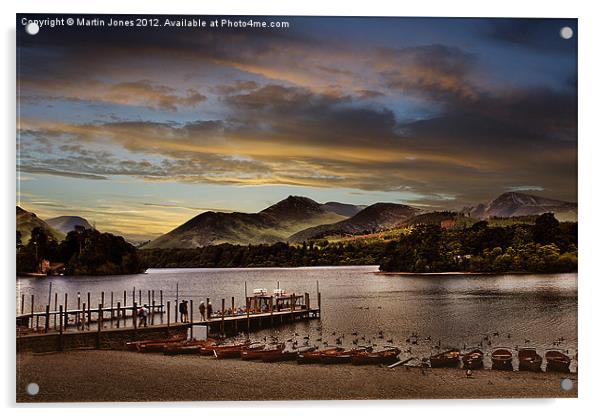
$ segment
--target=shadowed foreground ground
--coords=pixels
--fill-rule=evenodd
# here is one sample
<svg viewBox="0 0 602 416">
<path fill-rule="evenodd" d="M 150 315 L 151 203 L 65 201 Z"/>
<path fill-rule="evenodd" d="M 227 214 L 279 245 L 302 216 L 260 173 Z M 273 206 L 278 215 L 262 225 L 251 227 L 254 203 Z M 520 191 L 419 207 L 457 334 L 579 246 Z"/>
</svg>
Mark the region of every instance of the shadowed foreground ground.
<svg viewBox="0 0 602 416">
<path fill-rule="evenodd" d="M 142 354 L 120 351 L 88 350 L 39 355 L 17 354 L 17 402 L 140 401 L 260 400 L 357 399 L 477 398 L 577 397 L 577 374 L 568 375 L 574 384 L 573 390 L 567 393 L 560 389 L 560 380 L 566 377 L 561 374 L 516 372 L 476 371 L 473 379 L 467 379 L 461 369 L 428 369 L 425 376 L 416 368 L 357 367 L 349 365 L 326 366 L 318 365 L 301 366 L 294 363 L 265 364 L 260 362 L 245 362 L 238 360 L 216 360 L 209 357 L 189 356 L 168 357 L 158 354 Z M 32 398 L 25 393 L 25 386 L 33 381 L 40 386 L 40 393 Z"/>
</svg>

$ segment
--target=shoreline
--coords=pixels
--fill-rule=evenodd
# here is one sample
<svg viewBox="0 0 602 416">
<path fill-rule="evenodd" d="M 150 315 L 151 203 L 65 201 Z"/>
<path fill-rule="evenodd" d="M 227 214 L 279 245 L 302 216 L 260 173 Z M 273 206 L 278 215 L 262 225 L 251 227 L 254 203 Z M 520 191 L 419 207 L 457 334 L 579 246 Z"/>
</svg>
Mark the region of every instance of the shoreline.
<svg viewBox="0 0 602 416">
<path fill-rule="evenodd" d="M 421 368 L 399 366 L 392 369 L 378 366 L 328 365 L 299 365 L 294 362 L 270 363 L 236 360 L 217 360 L 211 357 L 187 355 L 167 357 L 161 354 L 143 354 L 124 351 L 102 350 L 87 350 L 45 354 L 17 353 L 16 402 L 21 403 L 48 402 L 191 401 L 288 400 L 361 400 L 440 399 L 460 398 L 464 399 L 523 398 L 573 398 L 578 396 L 578 374 L 511 372 L 488 370 L 475 370 L 472 378 L 467 378 L 461 369 L 428 368 L 423 375 Z M 36 396 L 28 396 L 24 389 L 30 381 L 40 385 L 40 393 Z M 560 381 L 565 378 L 571 378 L 574 388 L 567 392 L 560 389 Z"/>
</svg>

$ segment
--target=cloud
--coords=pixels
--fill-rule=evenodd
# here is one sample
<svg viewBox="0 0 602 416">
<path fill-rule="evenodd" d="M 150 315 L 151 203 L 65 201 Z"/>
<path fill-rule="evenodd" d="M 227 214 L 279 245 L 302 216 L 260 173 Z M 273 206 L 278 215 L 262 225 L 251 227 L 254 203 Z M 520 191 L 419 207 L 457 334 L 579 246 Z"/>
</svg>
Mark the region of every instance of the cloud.
<svg viewBox="0 0 602 416">
<path fill-rule="evenodd" d="M 208 98 L 193 88 L 189 88 L 183 93 L 178 93 L 175 89 L 146 80 L 114 83 L 103 82 L 92 80 L 81 81 L 65 80 L 30 79 L 26 78 L 22 83 L 22 100 L 30 102 L 43 100 L 47 101 L 60 100 L 101 102 L 174 111 L 181 107 L 194 107 Z"/>
</svg>

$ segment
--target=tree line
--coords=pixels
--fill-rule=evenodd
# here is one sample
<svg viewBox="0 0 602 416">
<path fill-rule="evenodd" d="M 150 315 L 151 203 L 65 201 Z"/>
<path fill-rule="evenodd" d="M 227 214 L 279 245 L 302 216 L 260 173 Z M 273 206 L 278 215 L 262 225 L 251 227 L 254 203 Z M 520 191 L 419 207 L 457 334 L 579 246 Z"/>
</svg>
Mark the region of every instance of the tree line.
<svg viewBox="0 0 602 416">
<path fill-rule="evenodd" d="M 37 227 L 32 230 L 30 239 L 27 244 L 22 244 L 20 232 L 17 230 L 17 273 L 29 273 L 39 271 L 41 260 L 47 260 L 53 263 L 64 263 L 64 275 L 112 275 L 138 273 L 146 269 L 139 259 L 137 250 L 122 237 L 107 233 L 102 233 L 94 229 L 86 229 L 77 225 L 74 231 L 69 232 L 63 241 L 59 242 L 46 232 L 43 228 Z"/>
<path fill-rule="evenodd" d="M 503 226 L 492 226 L 486 221 L 480 221 L 467 228 L 446 230 L 435 224 L 417 224 L 409 228 L 396 239 L 389 241 L 368 241 L 358 240 L 332 243 L 324 239 L 293 245 L 281 242 L 269 245 L 241 245 L 223 244 L 190 249 L 147 249 L 139 250 L 140 261 L 148 267 L 164 268 L 191 267 L 211 268 L 217 267 L 288 267 L 380 264 L 380 270 L 390 272 L 440 272 L 455 271 L 478 272 L 571 272 L 577 270 L 577 223 L 559 223 L 552 214 L 541 214 L 533 224 L 519 223 Z"/>
</svg>

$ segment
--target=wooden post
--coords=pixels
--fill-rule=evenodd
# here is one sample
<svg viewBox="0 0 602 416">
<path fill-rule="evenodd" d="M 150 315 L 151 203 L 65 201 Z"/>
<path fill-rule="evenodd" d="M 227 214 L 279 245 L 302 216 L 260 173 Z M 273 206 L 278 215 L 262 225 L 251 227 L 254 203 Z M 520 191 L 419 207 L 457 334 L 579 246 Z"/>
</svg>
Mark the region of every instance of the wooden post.
<svg viewBox="0 0 602 416">
<path fill-rule="evenodd" d="M 79 290 L 77 293 L 77 305 L 76 324 L 78 331 L 79 329 L 80 321 L 81 317 L 80 313 L 81 307 L 81 298 Z"/>
<path fill-rule="evenodd" d="M 21 315 L 25 314 L 24 313 L 24 308 L 25 294 L 22 294 L 21 297 L 21 306 L 20 304 Z"/>
<path fill-rule="evenodd" d="M 179 318 L 178 302 L 176 301 L 174 304 L 174 322 L 178 323 L 180 319 Z"/>
<path fill-rule="evenodd" d="M 151 303 L 151 292 L 152 291 L 148 290 L 148 301 L 147 305 L 150 305 Z"/>
<path fill-rule="evenodd" d="M 318 292 L 318 300 L 317 298 L 318 304 L 318 312 L 321 319 L 321 294 L 322 293 Z"/>
<path fill-rule="evenodd" d="M 68 293 L 65 293 L 64 298 L 64 323 L 63 325 L 66 331 L 67 328 L 68 322 Z M 62 319 L 62 314 L 61 317 Z"/>
<path fill-rule="evenodd" d="M 136 302 L 135 296 L 135 292 L 136 292 L 135 286 L 134 285 L 132 292 L 132 304 Z"/>
<path fill-rule="evenodd" d="M 209 321 L 211 320 L 211 317 L 208 310 L 210 299 L 211 298 L 206 298 L 206 320 Z"/>
<path fill-rule="evenodd" d="M 305 309 L 308 310 L 310 309 L 310 298 L 309 293 L 306 292 L 305 295 Z"/>
<path fill-rule="evenodd" d="M 193 320 L 193 300 L 191 299 L 189 303 L 190 303 L 189 313 L 190 331 L 190 338 L 193 339 L 193 327 L 194 329 Z"/>
<path fill-rule="evenodd" d="M 63 327 L 60 323 L 61 321 L 62 323 L 62 319 L 60 319 L 59 322 L 59 350 L 62 350 L 63 348 L 63 336 L 62 338 L 63 332 Z M 60 305 L 59 308 L 59 313 L 62 317 L 63 309 L 63 305 Z"/>
<path fill-rule="evenodd" d="M 139 300 L 138 305 L 141 305 L 142 303 L 142 292 L 139 288 L 138 293 L 138 298 Z"/>
<path fill-rule="evenodd" d="M 160 308 L 159 306 L 160 312 L 160 319 L 162 325 L 163 323 L 163 314 L 164 310 L 163 299 L 163 292 L 164 291 L 160 290 Z"/>
<path fill-rule="evenodd" d="M 101 303 L 103 306 L 104 309 L 105 301 L 105 294 L 103 290 L 101 293 Z"/>
<path fill-rule="evenodd" d="M 136 331 L 137 328 L 137 314 L 136 312 L 137 308 L 137 304 L 134 300 L 133 307 L 132 319 L 133 321 L 133 326 Z"/>
<path fill-rule="evenodd" d="M 123 304 L 124 308 L 127 307 L 127 293 L 125 289 L 123 292 Z"/>
<path fill-rule="evenodd" d="M 232 296 L 231 301 L 231 308 L 232 316 L 236 315 L 235 314 L 235 300 L 234 296 Z"/>
<path fill-rule="evenodd" d="M 54 301 L 53 317 L 54 323 L 54 328 L 56 331 L 57 318 L 57 314 L 56 314 L 58 307 L 58 292 L 55 292 Z"/>
<path fill-rule="evenodd" d="M 152 325 L 154 325 L 155 307 L 155 301 L 153 298 L 152 303 L 152 311 L 150 316 L 151 324 Z"/>
<path fill-rule="evenodd" d="M 88 303 L 88 321 L 87 319 L 88 326 L 88 330 L 90 330 L 91 320 L 92 313 L 91 310 L 91 305 L 92 304 Z"/>
<path fill-rule="evenodd" d="M 169 337 L 170 321 L 170 301 L 167 301 L 167 320 L 166 333 L 166 337 Z"/>
<path fill-rule="evenodd" d="M 81 322 L 81 329 L 82 331 L 85 330 L 85 325 L 86 325 L 85 321 L 86 317 L 86 304 L 85 301 L 82 305 L 82 314 L 83 322 Z"/>
<path fill-rule="evenodd" d="M 222 298 L 222 308 L 221 327 L 221 334 L 224 335 L 225 335 L 225 300 L 226 299 Z"/>
<path fill-rule="evenodd" d="M 31 306 L 30 304 L 31 310 L 31 327 L 33 330 L 34 324 L 34 296 L 32 293 L 31 298 Z"/>
<path fill-rule="evenodd" d="M 87 295 L 87 303 L 86 303 L 88 306 L 88 311 L 90 308 L 91 303 L 90 298 L 90 292 L 88 292 Z M 89 313 L 88 315 L 88 330 L 89 328 L 89 323 L 91 315 Z"/>
<path fill-rule="evenodd" d="M 49 329 L 50 313 L 50 306 L 48 303 L 45 308 L 45 319 L 44 332 L 47 333 Z"/>
<path fill-rule="evenodd" d="M 291 311 L 294 311 L 295 310 L 295 306 L 296 296 L 294 292 L 291 296 Z"/>
<path fill-rule="evenodd" d="M 119 300 L 117 303 L 117 322 L 116 324 L 117 328 L 120 328 L 120 322 L 121 304 Z"/>
<path fill-rule="evenodd" d="M 110 309 L 111 307 L 110 314 L 110 325 L 111 329 L 113 327 L 114 313 L 114 295 L 112 290 L 110 293 Z"/>
<path fill-rule="evenodd" d="M 100 349 L 100 335 L 102 328 L 103 323 L 102 322 L 102 311 L 103 305 L 99 303 L 98 308 L 97 328 L 97 348 Z M 103 296 L 101 297 L 104 297 L 104 293 L 103 291 Z"/>
<path fill-rule="evenodd" d="M 269 304 L 270 316 L 270 324 L 273 328 L 274 323 L 273 320 L 273 296 L 274 295 L 270 296 Z"/>
</svg>

